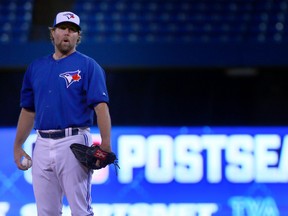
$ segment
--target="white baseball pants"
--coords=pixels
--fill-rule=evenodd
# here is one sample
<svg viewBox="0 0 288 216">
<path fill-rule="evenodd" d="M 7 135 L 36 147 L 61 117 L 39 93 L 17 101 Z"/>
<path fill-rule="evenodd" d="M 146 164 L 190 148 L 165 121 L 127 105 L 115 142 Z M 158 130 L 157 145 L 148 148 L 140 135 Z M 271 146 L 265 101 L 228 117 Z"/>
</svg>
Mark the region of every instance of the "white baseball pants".
<svg viewBox="0 0 288 216">
<path fill-rule="evenodd" d="M 93 171 L 89 170 L 81 165 L 77 160 L 69 147 L 73 143 L 80 143 L 89 146 L 92 144 L 92 138 L 89 129 L 80 129 L 79 135 L 69 136 L 59 139 L 42 138 L 38 135 L 33 153 L 32 177 L 34 194 L 36 201 L 38 216 L 57 216 L 62 215 L 63 196 L 66 196 L 68 202 L 73 216 L 79 216 L 94 215 L 91 206 L 91 179 Z"/>
</svg>

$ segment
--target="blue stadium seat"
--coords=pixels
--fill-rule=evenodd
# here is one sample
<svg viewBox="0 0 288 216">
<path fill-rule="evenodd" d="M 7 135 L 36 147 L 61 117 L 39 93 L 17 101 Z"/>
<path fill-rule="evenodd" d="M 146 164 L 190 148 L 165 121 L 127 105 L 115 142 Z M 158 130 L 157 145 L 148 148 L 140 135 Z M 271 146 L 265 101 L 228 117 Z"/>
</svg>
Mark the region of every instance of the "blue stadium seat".
<svg viewBox="0 0 288 216">
<path fill-rule="evenodd" d="M 120 42 L 125 41 L 135 42 L 142 40 L 150 42 L 157 41 L 167 41 L 171 42 L 184 41 L 189 41 L 204 42 L 208 41 L 223 42 L 240 42 L 247 41 L 265 42 L 266 40 L 274 42 L 287 41 L 288 36 L 284 24 L 287 18 L 288 0 L 277 0 L 279 1 L 267 0 L 256 1 L 250 0 L 232 0 L 228 2 L 221 0 L 205 0 L 201 1 L 181 0 L 168 0 L 164 1 L 156 0 L 127 0 L 123 1 L 109 0 L 76 0 L 74 10 L 78 13 L 82 19 L 83 30 L 86 34 L 82 41 L 94 39 L 95 40 Z"/>
<path fill-rule="evenodd" d="M 32 23 L 32 18 L 33 0 L 1 0 L 0 5 L 0 42 L 4 43 L 15 42 L 24 42 L 28 41 L 30 28 Z"/>
<path fill-rule="evenodd" d="M 247 0 L 232 0 L 228 1 L 220 0 L 204 0 L 200 1 L 186 0 L 113 0 L 75 0 L 73 9 L 81 18 L 81 23 L 83 31 L 83 35 L 82 42 L 88 41 L 103 42 L 101 41 L 114 42 L 195 42 L 226 42 L 239 43 L 248 41 L 261 43 L 268 42 L 278 43 L 288 41 L 288 30 L 286 26 L 288 15 L 288 0 L 263 0 L 259 1 Z M 0 5 L 0 41 L 3 42 L 17 41 L 22 42 L 29 40 L 29 34 L 32 23 L 33 0 L 1 0 Z"/>
</svg>

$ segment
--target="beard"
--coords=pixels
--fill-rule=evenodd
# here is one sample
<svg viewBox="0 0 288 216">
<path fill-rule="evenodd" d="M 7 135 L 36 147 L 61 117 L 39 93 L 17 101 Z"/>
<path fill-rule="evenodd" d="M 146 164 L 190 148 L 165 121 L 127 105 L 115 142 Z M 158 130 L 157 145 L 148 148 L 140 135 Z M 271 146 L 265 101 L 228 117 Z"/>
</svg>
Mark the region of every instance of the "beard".
<svg viewBox="0 0 288 216">
<path fill-rule="evenodd" d="M 76 46 L 77 45 L 70 42 L 72 41 L 63 40 L 58 43 L 54 45 L 56 46 L 56 47 L 59 51 L 60 52 L 65 55 L 65 54 L 69 54 L 72 50 L 73 52 Z"/>
</svg>

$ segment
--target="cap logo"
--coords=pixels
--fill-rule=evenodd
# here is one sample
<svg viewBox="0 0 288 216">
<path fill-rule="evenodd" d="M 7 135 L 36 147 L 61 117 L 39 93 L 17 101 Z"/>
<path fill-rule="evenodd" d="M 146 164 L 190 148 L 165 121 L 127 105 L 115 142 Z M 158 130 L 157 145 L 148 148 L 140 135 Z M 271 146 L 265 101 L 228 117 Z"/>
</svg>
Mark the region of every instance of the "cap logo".
<svg viewBox="0 0 288 216">
<path fill-rule="evenodd" d="M 63 16 L 66 16 L 68 20 L 71 19 L 75 18 L 74 15 L 75 14 L 69 13 L 65 13 L 67 14 L 63 14 Z"/>
</svg>

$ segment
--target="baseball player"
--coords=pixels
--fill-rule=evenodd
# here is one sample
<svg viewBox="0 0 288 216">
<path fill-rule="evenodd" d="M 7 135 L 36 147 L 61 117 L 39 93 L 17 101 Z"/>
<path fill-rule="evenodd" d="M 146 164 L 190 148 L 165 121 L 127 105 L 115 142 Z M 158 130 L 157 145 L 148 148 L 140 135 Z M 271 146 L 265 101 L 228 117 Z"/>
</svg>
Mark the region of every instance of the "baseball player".
<svg viewBox="0 0 288 216">
<path fill-rule="evenodd" d="M 101 136 L 101 148 L 108 152 L 112 151 L 110 141 L 111 122 L 108 105 L 109 99 L 106 84 L 105 72 L 93 59 L 77 51 L 75 47 L 79 44 L 81 37 L 80 18 L 73 12 L 61 12 L 56 15 L 53 26 L 49 28 L 51 40 L 54 46 L 54 53 L 35 60 L 28 67 L 24 76 L 20 102 L 21 108 L 14 145 L 14 159 L 17 166 L 20 170 L 25 170 L 30 167 L 25 167 L 21 162 L 22 158 L 32 159 L 32 172 L 33 188 L 37 207 L 38 215 L 43 216 L 54 216 L 62 214 L 62 200 L 65 195 L 74 216 L 94 215 L 91 206 L 91 176 L 93 171 L 81 165 L 77 160 L 69 147 L 73 143 L 78 143 L 88 146 L 93 145 L 89 127 L 93 125 L 94 114 L 96 114 L 97 123 Z M 34 126 L 38 134 L 32 158 L 21 148 Z"/>
</svg>

